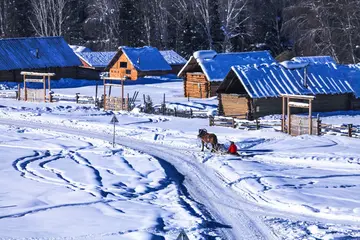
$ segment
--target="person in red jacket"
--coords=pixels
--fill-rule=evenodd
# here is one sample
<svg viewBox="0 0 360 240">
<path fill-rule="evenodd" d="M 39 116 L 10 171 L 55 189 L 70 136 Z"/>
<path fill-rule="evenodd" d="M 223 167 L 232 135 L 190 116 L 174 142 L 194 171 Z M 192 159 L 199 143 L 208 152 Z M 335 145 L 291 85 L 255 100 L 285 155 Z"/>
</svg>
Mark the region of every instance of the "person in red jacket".
<svg viewBox="0 0 360 240">
<path fill-rule="evenodd" d="M 239 155 L 237 152 L 237 147 L 233 141 L 230 141 L 230 145 L 228 149 L 228 153 L 234 155 Z"/>
</svg>

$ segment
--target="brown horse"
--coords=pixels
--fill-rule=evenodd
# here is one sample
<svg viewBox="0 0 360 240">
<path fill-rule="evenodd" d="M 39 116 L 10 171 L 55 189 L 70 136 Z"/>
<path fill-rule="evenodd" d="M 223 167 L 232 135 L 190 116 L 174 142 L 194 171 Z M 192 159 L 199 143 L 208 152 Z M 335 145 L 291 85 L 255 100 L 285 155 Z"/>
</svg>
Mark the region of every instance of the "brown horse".
<svg viewBox="0 0 360 240">
<path fill-rule="evenodd" d="M 201 140 L 202 146 L 202 150 L 200 151 L 204 151 L 204 147 L 205 145 L 207 149 L 209 149 L 207 146 L 208 143 L 211 143 L 212 147 L 211 152 L 219 151 L 218 150 L 219 145 L 218 142 L 217 137 L 216 135 L 212 133 L 208 133 L 206 129 L 199 129 L 198 139 L 199 137 Z"/>
</svg>

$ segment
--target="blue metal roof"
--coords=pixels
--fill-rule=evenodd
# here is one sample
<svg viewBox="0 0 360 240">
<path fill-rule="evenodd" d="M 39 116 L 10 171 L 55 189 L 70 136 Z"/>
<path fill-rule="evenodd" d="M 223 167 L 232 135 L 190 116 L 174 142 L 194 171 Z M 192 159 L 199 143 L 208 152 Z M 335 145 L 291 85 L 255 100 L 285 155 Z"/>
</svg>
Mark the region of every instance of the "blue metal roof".
<svg viewBox="0 0 360 240">
<path fill-rule="evenodd" d="M 34 69 L 56 67 L 67 67 L 80 66 L 81 62 L 73 51 L 62 37 L 40 37 L 38 38 L 24 38 L 4 39 L 0 39 L 0 70 L 15 70 Z"/>
<path fill-rule="evenodd" d="M 160 51 L 161 55 L 162 55 L 169 65 L 184 65 L 186 63 L 186 59 L 185 59 L 179 55 L 179 54 L 172 50 L 163 50 L 165 51 Z"/>
<path fill-rule="evenodd" d="M 221 53 L 219 54 L 214 51 L 208 50 L 203 51 L 196 51 L 178 75 L 182 77 L 185 73 L 198 64 L 199 64 L 202 70 L 206 76 L 209 81 L 223 81 L 226 76 L 230 70 L 232 66 L 237 65 L 242 65 L 240 66 L 257 64 L 266 63 L 270 64 L 276 62 L 274 58 L 271 55 L 269 51 L 240 52 L 230 53 Z"/>
<path fill-rule="evenodd" d="M 320 64 L 331 63 L 335 63 L 336 65 L 336 62 L 334 58 L 330 56 L 303 56 L 301 57 L 295 57 L 291 59 L 294 61 L 304 62 Z"/>
<path fill-rule="evenodd" d="M 278 97 L 282 94 L 310 95 L 325 94 L 330 94 L 353 93 L 353 90 L 347 80 L 346 72 L 341 69 L 338 69 L 335 64 L 320 64 L 308 65 L 307 70 L 307 88 L 304 84 L 304 68 L 292 69 L 287 69 L 279 64 L 273 63 L 275 64 L 265 64 L 253 66 L 234 66 L 231 68 L 243 85 L 249 95 L 253 98 L 257 98 Z M 224 81 L 219 89 L 225 87 L 228 82 Z"/>
<path fill-rule="evenodd" d="M 360 98 L 360 64 L 351 64 L 347 65 L 338 65 L 338 68 L 342 69 L 347 75 L 347 77 L 349 84 L 353 90 L 354 94 L 356 98 Z"/>
<path fill-rule="evenodd" d="M 77 55 L 83 60 L 91 66 L 94 67 L 107 67 L 110 62 L 116 54 L 116 52 L 78 52 Z"/>
<path fill-rule="evenodd" d="M 137 48 L 127 47 L 121 47 L 122 52 L 125 54 L 136 69 L 142 71 L 168 71 L 173 69 L 170 66 L 166 61 L 157 48 L 146 46 L 144 47 Z"/>
</svg>

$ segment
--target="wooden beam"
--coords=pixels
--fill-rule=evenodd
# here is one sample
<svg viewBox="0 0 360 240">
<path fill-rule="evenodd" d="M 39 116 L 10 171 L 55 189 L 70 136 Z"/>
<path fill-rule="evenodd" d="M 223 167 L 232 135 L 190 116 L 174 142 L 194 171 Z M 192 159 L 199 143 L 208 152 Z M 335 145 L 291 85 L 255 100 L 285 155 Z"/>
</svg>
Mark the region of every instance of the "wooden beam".
<svg viewBox="0 0 360 240">
<path fill-rule="evenodd" d="M 119 87 L 123 87 L 121 86 L 123 85 L 119 84 L 105 83 L 104 86 L 108 86 Z"/>
<path fill-rule="evenodd" d="M 51 76 L 55 76 L 55 73 L 44 73 L 32 72 L 28 72 L 22 71 L 20 74 L 24 76 L 26 75 L 31 76 L 41 76 L 39 77 L 48 76 L 46 77 Z"/>
<path fill-rule="evenodd" d="M 288 102 L 288 106 L 293 107 L 299 108 L 303 108 L 307 109 L 309 108 L 309 104 L 308 103 L 294 102 Z"/>
<path fill-rule="evenodd" d="M 30 79 L 28 78 L 24 80 L 27 82 L 42 83 L 44 82 L 44 79 Z"/>
<path fill-rule="evenodd" d="M 110 77 L 101 77 L 101 79 L 106 80 L 116 80 L 114 81 L 118 80 L 116 81 L 122 81 L 126 80 L 126 78 L 122 78 Z"/>
<path fill-rule="evenodd" d="M 298 95 L 284 94 L 279 95 L 282 96 L 286 97 L 290 99 L 297 99 L 310 100 L 308 99 L 314 100 L 315 98 L 315 96 L 302 95 Z"/>
</svg>

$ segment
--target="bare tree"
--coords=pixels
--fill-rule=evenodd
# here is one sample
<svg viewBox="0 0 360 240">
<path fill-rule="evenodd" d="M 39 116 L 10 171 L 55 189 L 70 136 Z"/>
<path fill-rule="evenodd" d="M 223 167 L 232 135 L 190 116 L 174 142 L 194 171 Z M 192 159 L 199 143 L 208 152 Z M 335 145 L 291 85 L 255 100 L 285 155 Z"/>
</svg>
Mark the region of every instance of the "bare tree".
<svg viewBox="0 0 360 240">
<path fill-rule="evenodd" d="M 64 34 L 64 26 L 66 22 L 70 17 L 71 11 L 67 11 L 67 7 L 69 3 L 74 0 L 30 0 L 31 5 L 32 9 L 32 15 L 30 19 L 30 22 L 36 34 L 40 36 L 60 36 Z"/>
<path fill-rule="evenodd" d="M 221 0 L 221 6 L 223 6 L 222 10 L 223 28 L 224 36 L 225 36 L 223 44 L 223 50 L 228 52 L 233 50 L 230 42 L 231 38 L 247 34 L 241 30 L 241 26 L 250 18 L 245 14 L 248 0 Z"/>
</svg>

